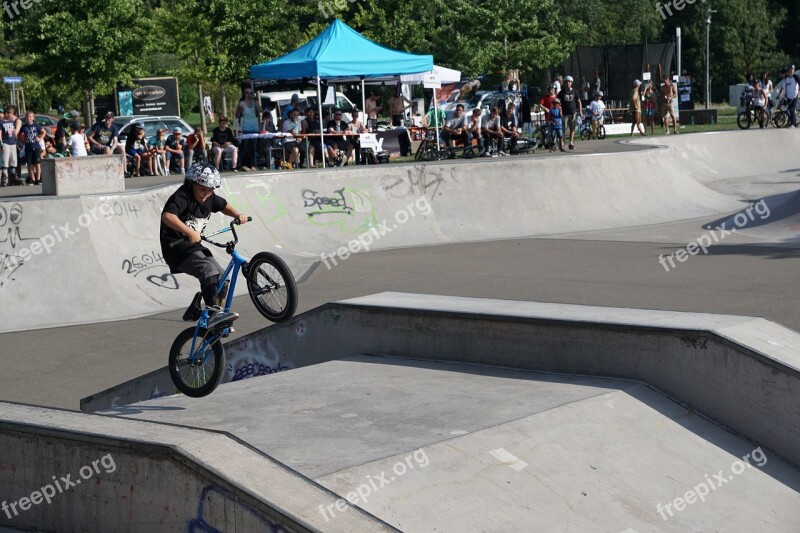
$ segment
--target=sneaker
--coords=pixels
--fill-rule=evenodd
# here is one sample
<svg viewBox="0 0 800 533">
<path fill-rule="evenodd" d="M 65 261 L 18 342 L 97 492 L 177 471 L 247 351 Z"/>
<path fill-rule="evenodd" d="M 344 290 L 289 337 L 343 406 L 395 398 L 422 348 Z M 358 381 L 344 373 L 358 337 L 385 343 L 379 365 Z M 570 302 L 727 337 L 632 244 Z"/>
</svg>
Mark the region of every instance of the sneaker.
<svg viewBox="0 0 800 533">
<path fill-rule="evenodd" d="M 575 149 L 575 145 L 572 143 L 570 143 L 568 147 L 570 150 L 574 150 Z"/>
<path fill-rule="evenodd" d="M 488 152 L 484 152 L 483 157 L 492 157 L 492 154 L 491 153 L 487 151 Z"/>
<path fill-rule="evenodd" d="M 202 294 L 201 292 L 197 292 L 188 308 L 186 310 L 182 318 L 185 321 L 195 321 L 199 319 L 201 311 Z"/>
<path fill-rule="evenodd" d="M 208 309 L 209 313 L 208 324 L 208 330 L 213 329 L 222 325 L 228 324 L 239 318 L 239 314 L 232 312 L 225 312 L 220 306 L 213 306 Z"/>
</svg>

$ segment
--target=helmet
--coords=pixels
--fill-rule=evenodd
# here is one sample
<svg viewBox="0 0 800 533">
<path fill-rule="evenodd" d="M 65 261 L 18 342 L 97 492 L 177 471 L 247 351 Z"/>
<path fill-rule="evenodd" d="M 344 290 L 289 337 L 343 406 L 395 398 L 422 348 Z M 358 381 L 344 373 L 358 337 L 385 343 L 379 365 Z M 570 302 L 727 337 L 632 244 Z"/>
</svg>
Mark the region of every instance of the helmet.
<svg viewBox="0 0 800 533">
<path fill-rule="evenodd" d="M 564 79 L 565 82 L 570 81 L 568 82 L 572 82 L 574 81 L 572 76 L 566 76 Z"/>
<path fill-rule="evenodd" d="M 206 163 L 198 162 L 191 165 L 186 174 L 186 180 L 192 183 L 211 188 L 219 188 L 221 185 L 221 180 L 219 171 L 213 166 Z"/>
</svg>

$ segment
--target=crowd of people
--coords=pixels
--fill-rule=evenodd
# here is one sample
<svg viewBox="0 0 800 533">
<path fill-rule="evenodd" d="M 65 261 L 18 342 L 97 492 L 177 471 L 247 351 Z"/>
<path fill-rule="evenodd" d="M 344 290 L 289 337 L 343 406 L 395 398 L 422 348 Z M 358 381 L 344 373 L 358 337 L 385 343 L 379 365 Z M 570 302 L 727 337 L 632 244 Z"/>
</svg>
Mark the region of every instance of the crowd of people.
<svg viewBox="0 0 800 533">
<path fill-rule="evenodd" d="M 789 116 L 789 126 L 798 127 L 796 108 L 800 91 L 800 76 L 796 71 L 795 65 L 791 64 L 779 72 L 780 81 L 774 87 L 768 72 L 764 72 L 758 78 L 752 73 L 747 73 L 745 77 L 745 84 L 741 102 L 746 110 L 752 110 L 760 128 L 766 127 L 771 109 L 778 103 L 782 102 L 786 105 Z"/>
</svg>

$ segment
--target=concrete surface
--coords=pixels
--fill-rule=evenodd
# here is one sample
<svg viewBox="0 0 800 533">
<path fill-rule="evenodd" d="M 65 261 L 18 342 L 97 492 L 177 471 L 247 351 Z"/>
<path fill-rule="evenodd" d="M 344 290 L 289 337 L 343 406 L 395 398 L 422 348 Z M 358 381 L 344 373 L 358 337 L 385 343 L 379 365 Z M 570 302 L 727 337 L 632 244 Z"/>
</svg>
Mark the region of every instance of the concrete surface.
<svg viewBox="0 0 800 533">
<path fill-rule="evenodd" d="M 229 431 L 403 531 L 684 531 L 691 530 L 792 532 L 800 519 L 800 471 L 647 387 L 632 382 L 376 356 L 359 356 L 222 386 L 212 397 L 196 400 L 178 396 L 148 401 L 114 412 L 128 418 L 168 421 L 178 415 L 183 423 Z M 705 498 L 678 510 L 674 500 L 721 472 L 726 484 L 697 489 Z M 347 531 L 338 521 L 349 513 L 317 508 L 329 531 Z M 739 460 L 747 455 L 752 468 Z"/>
<path fill-rule="evenodd" d="M 237 341 L 228 372 L 244 379 L 254 374 L 271 374 L 363 353 L 371 353 L 531 370 L 631 379 L 646 383 L 737 433 L 768 448 L 792 463 L 800 466 L 800 334 L 758 318 L 683 313 L 395 293 L 384 293 L 330 304 L 296 317 L 284 324 L 259 331 Z M 164 368 L 159 376 L 148 376 L 82 400 L 83 410 L 98 410 L 148 399 L 175 391 Z"/>
<path fill-rule="evenodd" d="M 46 196 L 71 196 L 121 193 L 125 191 L 125 157 L 121 155 L 105 155 L 88 158 L 67 158 L 43 159 L 41 164 L 42 170 L 42 194 Z"/>
<path fill-rule="evenodd" d="M 311 503 L 326 505 L 337 500 L 332 493 L 266 455 L 227 435 L 198 429 L 102 417 L 3 402 L 0 406 L 0 447 L 3 451 L 0 473 L 0 485 L 9 510 L 0 513 L 0 524 L 27 529 L 58 531 L 226 531 L 246 533 L 254 531 L 324 531 L 327 525 Z M 351 531 L 391 531 L 390 527 L 366 513 L 354 510 L 341 517 L 341 527 Z M 39 489 L 51 497 L 33 496 Z"/>
<path fill-rule="evenodd" d="M 506 158 L 501 161 L 480 160 L 458 163 L 349 169 L 332 173 L 314 172 L 226 177 L 221 193 L 240 210 L 255 216 L 254 226 L 242 230 L 242 251 L 249 256 L 260 250 L 278 251 L 300 277 L 314 262 L 344 249 L 376 249 L 614 229 L 731 213 L 745 207 L 741 197 L 717 192 L 708 185 L 720 176 L 712 164 L 721 160 L 727 178 L 749 176 L 755 172 L 778 173 L 793 167 L 788 156 L 773 143 L 776 138 L 796 140 L 799 132 L 775 131 L 756 136 L 733 132 L 716 135 L 669 138 L 668 148 L 610 154 L 579 154 L 561 158 Z M 55 208 L 43 200 L 27 199 L 0 203 L 0 211 L 16 209 L 25 216 L 4 225 L 8 236 L 0 245 L 4 268 L 0 280 L 4 301 L 19 311 L 0 321 L 0 332 L 129 318 L 185 306 L 195 289 L 192 281 L 170 275 L 158 258 L 158 214 L 174 186 L 107 197 L 87 197 L 67 201 Z M 93 301 L 75 296 L 86 293 L 80 283 L 52 286 L 56 271 L 65 276 L 91 278 Z M 61 315 L 48 312 L 67 300 L 75 312 Z M 762 149 L 766 159 L 756 162 L 743 148 Z M 60 230 L 66 223 L 76 230 L 73 235 Z"/>
</svg>

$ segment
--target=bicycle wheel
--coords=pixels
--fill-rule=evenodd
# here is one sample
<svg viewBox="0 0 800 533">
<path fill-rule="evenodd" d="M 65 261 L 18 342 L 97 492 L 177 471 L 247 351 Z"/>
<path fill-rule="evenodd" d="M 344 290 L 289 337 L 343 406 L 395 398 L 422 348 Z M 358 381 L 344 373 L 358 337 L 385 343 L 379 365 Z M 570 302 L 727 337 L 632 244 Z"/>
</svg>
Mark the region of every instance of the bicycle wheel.
<svg viewBox="0 0 800 533">
<path fill-rule="evenodd" d="M 749 129 L 753 121 L 753 118 L 750 111 L 745 111 L 737 114 L 737 124 L 740 129 Z"/>
<path fill-rule="evenodd" d="M 582 128 L 580 136 L 582 140 L 587 141 L 585 140 L 590 140 L 591 136 L 592 136 L 592 132 L 590 128 Z"/>
<path fill-rule="evenodd" d="M 251 299 L 258 310 L 265 318 L 276 323 L 286 321 L 294 315 L 298 301 L 298 295 L 295 280 L 290 270 L 283 260 L 274 254 L 267 252 L 260 252 L 251 260 L 245 273 L 248 289 Z"/>
<path fill-rule="evenodd" d="M 599 139 L 601 139 L 601 140 L 606 138 L 606 133 L 605 129 L 603 125 L 600 125 L 598 131 L 599 135 Z"/>
<path fill-rule="evenodd" d="M 525 138 L 521 138 L 517 140 L 516 146 L 513 153 L 518 154 L 522 154 L 532 152 L 535 148 L 535 142 Z"/>
<path fill-rule="evenodd" d="M 788 125 L 789 119 L 788 113 L 782 110 L 777 110 L 779 111 L 774 112 L 772 118 L 772 124 L 777 128 L 784 128 Z"/>
<path fill-rule="evenodd" d="M 214 391 L 220 383 L 225 365 L 225 356 L 220 335 L 215 332 L 208 332 L 205 328 L 200 328 L 195 344 L 195 351 L 199 351 L 203 346 L 206 340 L 211 341 L 210 345 L 206 344 L 203 354 L 197 354 L 193 363 L 189 359 L 190 352 L 195 331 L 195 327 L 190 327 L 180 333 L 173 343 L 169 353 L 168 368 L 173 382 L 179 391 L 190 397 L 203 397 Z"/>
<path fill-rule="evenodd" d="M 424 150 L 421 156 L 421 161 L 432 161 L 443 160 L 448 158 L 448 150 L 444 149 L 437 150 L 435 149 Z"/>
</svg>

